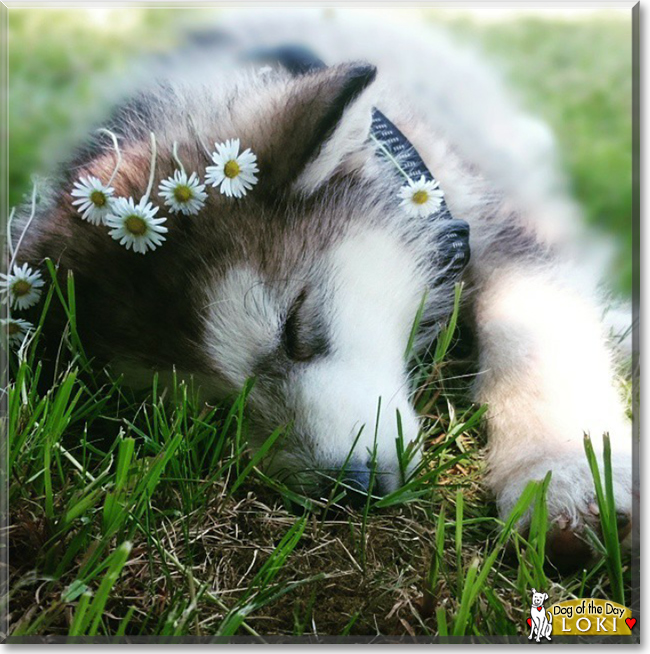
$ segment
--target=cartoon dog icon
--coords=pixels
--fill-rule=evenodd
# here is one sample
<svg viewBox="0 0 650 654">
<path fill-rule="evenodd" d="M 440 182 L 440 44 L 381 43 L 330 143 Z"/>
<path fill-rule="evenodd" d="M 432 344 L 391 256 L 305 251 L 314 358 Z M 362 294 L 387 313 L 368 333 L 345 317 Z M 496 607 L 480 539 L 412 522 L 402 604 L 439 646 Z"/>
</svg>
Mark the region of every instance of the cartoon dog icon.
<svg viewBox="0 0 650 654">
<path fill-rule="evenodd" d="M 533 587 L 532 592 L 532 604 L 530 612 L 531 622 L 531 631 L 528 639 L 532 640 L 534 633 L 536 642 L 540 642 L 540 638 L 544 637 L 549 641 L 551 640 L 552 624 L 552 618 L 551 613 L 545 610 L 543 605 L 544 601 L 548 599 L 547 593 L 538 593 Z"/>
</svg>

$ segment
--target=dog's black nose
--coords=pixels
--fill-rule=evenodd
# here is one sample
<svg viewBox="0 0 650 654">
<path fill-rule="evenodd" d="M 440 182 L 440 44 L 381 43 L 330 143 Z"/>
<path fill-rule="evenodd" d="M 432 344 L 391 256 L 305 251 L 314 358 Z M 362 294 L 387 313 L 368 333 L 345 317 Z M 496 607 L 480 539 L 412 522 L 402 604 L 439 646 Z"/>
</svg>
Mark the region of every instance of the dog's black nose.
<svg viewBox="0 0 650 654">
<path fill-rule="evenodd" d="M 369 466 L 355 462 L 348 465 L 342 474 L 340 482 L 341 490 L 345 490 L 346 496 L 344 502 L 353 508 L 359 509 L 365 506 L 369 495 L 372 491 L 371 485 L 374 486 L 373 475 Z"/>
</svg>

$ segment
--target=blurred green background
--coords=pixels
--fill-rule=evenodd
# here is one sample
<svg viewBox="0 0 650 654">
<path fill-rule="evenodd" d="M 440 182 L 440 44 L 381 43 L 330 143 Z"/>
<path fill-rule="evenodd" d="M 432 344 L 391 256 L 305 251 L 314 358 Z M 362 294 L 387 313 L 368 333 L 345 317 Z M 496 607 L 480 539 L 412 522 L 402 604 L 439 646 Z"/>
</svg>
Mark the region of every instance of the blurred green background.
<svg viewBox="0 0 650 654">
<path fill-rule="evenodd" d="M 427 20 L 447 26 L 460 40 L 482 48 L 504 73 L 526 108 L 549 123 L 556 135 L 573 192 L 583 207 L 588 221 L 612 237 L 617 255 L 611 274 L 618 289 L 629 297 L 632 285 L 632 115 L 631 12 L 590 12 L 584 15 L 487 14 L 485 9 L 476 12 L 435 9 L 423 13 Z M 8 48 L 9 52 L 9 204 L 14 206 L 30 190 L 32 173 L 45 173 L 64 156 L 71 140 L 81 138 L 94 120 L 102 114 L 115 92 L 115 84 L 108 81 L 130 75 L 133 54 L 167 50 L 174 45 L 179 27 L 200 21 L 207 10 L 181 9 L 130 8 L 61 9 L 47 8 L 9 10 Z"/>
</svg>

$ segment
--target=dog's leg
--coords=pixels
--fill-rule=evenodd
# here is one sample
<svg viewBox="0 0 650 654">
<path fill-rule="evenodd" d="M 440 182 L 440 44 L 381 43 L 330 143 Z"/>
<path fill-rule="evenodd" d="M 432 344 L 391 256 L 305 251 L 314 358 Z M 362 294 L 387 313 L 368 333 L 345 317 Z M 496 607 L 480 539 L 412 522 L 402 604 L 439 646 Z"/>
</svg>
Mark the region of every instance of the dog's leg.
<svg viewBox="0 0 650 654">
<path fill-rule="evenodd" d="M 529 480 L 543 479 L 548 470 L 553 475 L 547 494 L 551 530 L 548 541 L 549 555 L 558 560 L 584 560 L 590 551 L 579 536 L 583 524 L 597 525 L 597 508 L 592 477 L 584 454 L 583 433 L 589 433 L 602 464 L 602 436 L 605 431 L 611 436 L 614 491 L 622 531 L 629 532 L 630 524 L 632 484 L 631 429 L 614 381 L 614 369 L 601 324 L 601 312 L 596 301 L 571 286 L 576 271 L 538 264 L 496 268 L 485 275 L 474 299 L 476 327 L 479 345 L 479 371 L 475 388 L 477 401 L 488 404 L 489 466 L 488 483 L 496 494 L 500 515 L 507 516 Z"/>
<path fill-rule="evenodd" d="M 539 624 L 539 620 L 535 619 L 533 620 L 534 632 L 534 637 L 536 642 L 539 642 L 540 636 L 540 631 L 541 625 Z"/>
</svg>

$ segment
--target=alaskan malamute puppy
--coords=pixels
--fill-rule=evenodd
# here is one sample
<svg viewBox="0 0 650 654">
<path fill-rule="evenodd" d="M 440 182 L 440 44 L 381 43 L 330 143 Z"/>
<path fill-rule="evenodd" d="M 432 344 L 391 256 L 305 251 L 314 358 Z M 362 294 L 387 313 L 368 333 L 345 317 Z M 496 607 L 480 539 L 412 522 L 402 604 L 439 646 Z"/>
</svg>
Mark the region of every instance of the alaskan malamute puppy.
<svg viewBox="0 0 650 654">
<path fill-rule="evenodd" d="M 405 134 L 436 179 L 453 218 L 469 223 L 471 259 L 464 271 L 462 322 L 471 328 L 478 353 L 474 400 L 488 405 L 488 482 L 505 517 L 528 481 L 553 473 L 548 492 L 551 548 L 562 557 L 582 553 L 581 527 L 598 522 L 593 483 L 583 448 L 583 433 L 592 434 L 598 451 L 604 431 L 612 438 L 614 487 L 623 537 L 629 533 L 632 491 L 631 427 L 614 381 L 613 359 L 594 273 L 586 263 L 592 250 L 556 173 L 551 141 L 546 128 L 518 112 L 475 56 L 459 50 L 433 29 L 391 26 L 366 14 L 344 19 L 342 14 L 263 12 L 257 9 L 219 19 L 220 37 L 198 39 L 182 56 L 165 61 L 105 123 L 118 141 L 122 162 L 110 183 L 116 196 L 138 199 L 145 195 L 150 175 L 151 132 L 157 144 L 153 201 L 168 230 L 144 256 L 109 236 L 107 226 L 82 219 L 72 191 L 78 179 L 93 176 L 106 186 L 117 160 L 111 135 L 97 132 L 65 167 L 39 204 L 16 259 L 43 270 L 46 256 L 58 263 L 61 280 L 74 271 L 79 329 L 84 345 L 98 362 L 111 365 L 134 385 L 150 379 L 151 371 L 179 371 L 196 379 L 206 399 L 224 398 L 255 378 L 247 409 L 257 445 L 281 424 L 292 428 L 268 466 L 288 483 L 317 495 L 323 492 L 321 481 L 346 466 L 344 477 L 363 491 L 369 490 L 371 458 L 376 458 L 375 494 L 390 492 L 402 483 L 396 445 L 398 411 L 405 441 L 416 440 L 420 422 L 409 401 L 409 362 L 404 355 L 414 322 L 425 298 L 413 355 L 426 353 L 451 310 L 455 284 L 441 235 L 445 223 L 399 201 L 404 181 L 392 160 L 378 155 L 379 143 L 369 135 L 375 106 Z M 172 211 L 157 194 L 158 185 L 182 166 L 203 179 L 216 143 L 230 160 L 250 149 L 240 163 L 248 171 L 242 186 L 206 186 L 194 216 Z M 248 55 L 288 44 L 306 46 L 328 65 L 299 73 L 280 62 Z M 232 181 L 240 169 L 221 176 Z M 427 191 L 441 201 L 432 184 Z"/>
</svg>

